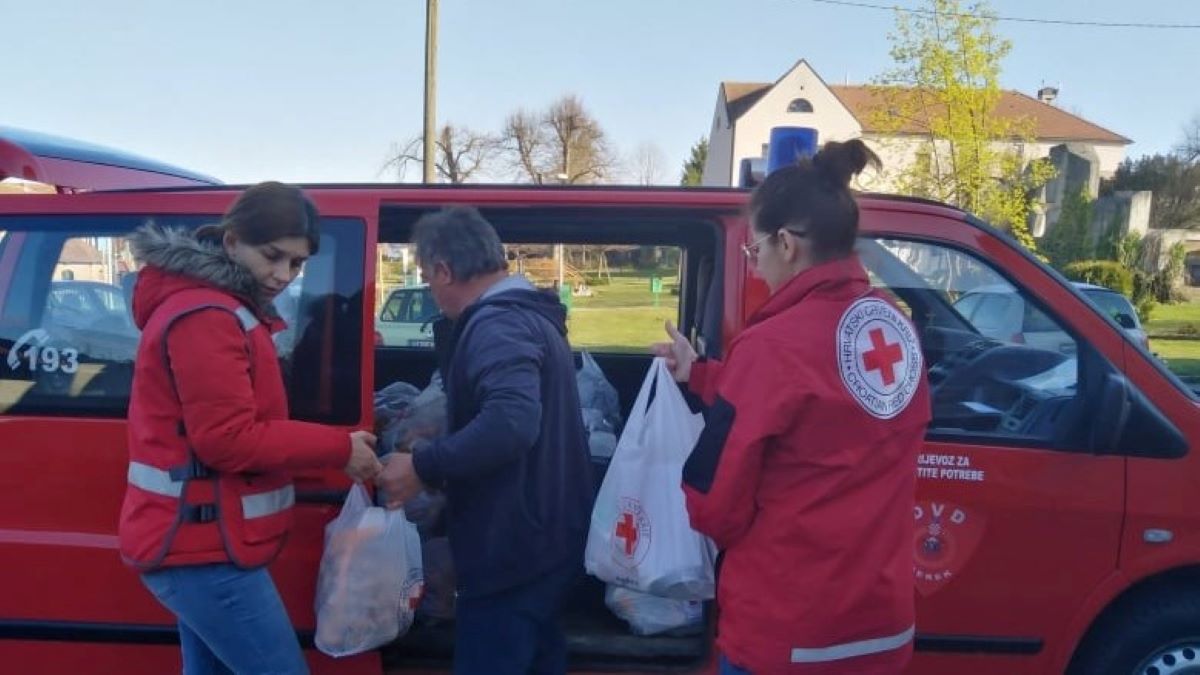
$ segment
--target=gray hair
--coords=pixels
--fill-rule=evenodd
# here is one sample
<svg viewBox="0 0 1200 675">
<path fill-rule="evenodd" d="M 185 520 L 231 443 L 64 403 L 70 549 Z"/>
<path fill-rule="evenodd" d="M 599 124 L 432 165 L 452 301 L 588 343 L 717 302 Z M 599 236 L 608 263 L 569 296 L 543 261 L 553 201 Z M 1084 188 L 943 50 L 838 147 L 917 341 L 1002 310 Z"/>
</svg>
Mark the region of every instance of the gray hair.
<svg viewBox="0 0 1200 675">
<path fill-rule="evenodd" d="M 455 281 L 468 281 L 476 277 L 507 269 L 507 262 L 501 241 L 494 228 L 474 207 L 455 206 L 422 216 L 414 226 L 412 241 L 416 248 L 417 261 L 423 266 L 444 263 L 449 269 Z"/>
</svg>

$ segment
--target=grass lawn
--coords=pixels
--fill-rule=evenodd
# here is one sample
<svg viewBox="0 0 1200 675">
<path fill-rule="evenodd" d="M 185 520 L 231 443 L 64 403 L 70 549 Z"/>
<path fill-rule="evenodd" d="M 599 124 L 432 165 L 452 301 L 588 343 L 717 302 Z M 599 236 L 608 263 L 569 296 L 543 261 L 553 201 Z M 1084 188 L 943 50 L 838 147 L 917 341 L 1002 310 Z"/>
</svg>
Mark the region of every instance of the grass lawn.
<svg viewBox="0 0 1200 675">
<path fill-rule="evenodd" d="M 677 309 L 664 306 L 656 309 L 651 307 L 587 310 L 573 309 L 568 319 L 568 337 L 573 347 L 605 352 L 646 352 L 651 344 L 664 341 L 666 336 L 663 326 L 666 320 L 677 321 Z"/>
<path fill-rule="evenodd" d="M 1172 305 L 1161 305 L 1156 307 L 1145 327 L 1151 339 L 1151 351 L 1163 357 L 1172 371 L 1183 377 L 1200 377 L 1200 302 L 1194 301 Z"/>
<path fill-rule="evenodd" d="M 676 277 L 663 277 L 663 293 L 659 296 L 657 308 L 647 276 L 619 276 L 614 274 L 611 284 L 594 286 L 591 297 L 574 297 L 568 318 L 569 340 L 575 348 L 586 348 L 598 351 L 644 352 L 652 343 L 663 341 L 665 334 L 662 326 L 666 320 L 678 321 L 678 297 L 670 294 L 670 289 L 678 282 Z"/>
<path fill-rule="evenodd" d="M 1200 339 L 1152 339 L 1151 346 L 1151 351 L 1166 359 L 1169 368 L 1179 376 L 1187 378 L 1200 378 Z"/>
<path fill-rule="evenodd" d="M 1151 337 L 1166 335 L 1190 334 L 1200 339 L 1200 302 L 1192 302 L 1169 305 L 1160 305 L 1155 308 L 1151 316 L 1151 320 L 1146 323 L 1146 329 Z"/>
</svg>

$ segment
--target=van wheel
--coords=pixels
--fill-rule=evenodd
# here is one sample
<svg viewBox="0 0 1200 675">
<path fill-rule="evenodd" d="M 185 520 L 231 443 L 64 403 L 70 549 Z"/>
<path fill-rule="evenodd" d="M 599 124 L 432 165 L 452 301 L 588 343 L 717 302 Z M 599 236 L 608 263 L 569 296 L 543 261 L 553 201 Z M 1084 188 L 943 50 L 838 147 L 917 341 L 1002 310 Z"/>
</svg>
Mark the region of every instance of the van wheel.
<svg viewBox="0 0 1200 675">
<path fill-rule="evenodd" d="M 1104 613 L 1080 646 L 1068 671 L 1068 675 L 1200 675 L 1200 593 L 1166 588 L 1129 603 L 1120 601 Z"/>
</svg>

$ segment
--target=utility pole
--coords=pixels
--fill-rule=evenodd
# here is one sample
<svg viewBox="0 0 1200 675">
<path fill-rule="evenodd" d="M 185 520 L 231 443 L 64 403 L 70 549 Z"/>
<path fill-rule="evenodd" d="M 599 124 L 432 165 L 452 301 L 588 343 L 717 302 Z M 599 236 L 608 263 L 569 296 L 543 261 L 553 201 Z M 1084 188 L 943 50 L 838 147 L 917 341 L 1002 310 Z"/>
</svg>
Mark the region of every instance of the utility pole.
<svg viewBox="0 0 1200 675">
<path fill-rule="evenodd" d="M 426 0 L 425 79 L 424 104 L 423 163 L 423 183 L 430 184 L 435 183 L 435 164 L 436 160 L 435 149 L 436 107 L 436 63 L 438 16 L 438 0 Z"/>
</svg>

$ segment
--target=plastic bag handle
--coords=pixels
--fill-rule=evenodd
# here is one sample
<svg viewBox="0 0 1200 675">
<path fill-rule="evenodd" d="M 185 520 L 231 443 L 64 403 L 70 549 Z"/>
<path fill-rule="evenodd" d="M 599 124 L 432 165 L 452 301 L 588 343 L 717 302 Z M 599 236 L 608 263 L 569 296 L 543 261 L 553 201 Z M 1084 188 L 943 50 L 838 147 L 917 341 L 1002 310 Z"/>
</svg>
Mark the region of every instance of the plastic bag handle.
<svg viewBox="0 0 1200 675">
<path fill-rule="evenodd" d="M 585 350 L 581 350 L 581 369 L 587 371 L 600 374 L 604 373 L 589 351 Z"/>
<path fill-rule="evenodd" d="M 625 428 L 644 429 L 646 417 L 650 403 L 650 394 L 656 385 L 661 373 L 666 371 L 665 359 L 656 356 L 653 360 L 637 396 L 629 417 L 626 422 Z"/>
<path fill-rule="evenodd" d="M 679 389 L 678 385 L 666 364 L 665 359 L 655 359 L 661 363 L 656 363 L 655 374 L 655 384 L 656 390 L 654 400 L 647 405 L 645 417 L 650 418 L 650 406 L 656 406 L 654 417 L 660 418 L 664 415 L 671 416 L 689 416 L 693 414 Z M 652 421 L 641 426 L 642 441 L 649 427 Z"/>
</svg>

